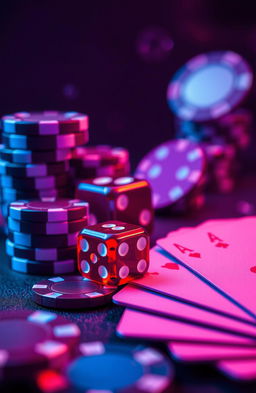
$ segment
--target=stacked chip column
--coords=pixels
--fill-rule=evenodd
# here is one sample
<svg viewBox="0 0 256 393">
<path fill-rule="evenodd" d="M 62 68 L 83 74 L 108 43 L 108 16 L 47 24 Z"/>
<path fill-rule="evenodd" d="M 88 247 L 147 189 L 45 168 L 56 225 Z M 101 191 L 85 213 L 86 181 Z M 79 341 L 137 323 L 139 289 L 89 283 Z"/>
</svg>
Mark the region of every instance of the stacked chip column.
<svg viewBox="0 0 256 393">
<path fill-rule="evenodd" d="M 70 195 L 69 174 L 69 161 L 71 157 L 71 152 L 73 148 L 87 143 L 89 138 L 88 125 L 88 116 L 74 112 L 58 112 L 48 111 L 31 113 L 23 112 L 2 117 L 3 133 L 2 135 L 3 143 L 0 150 L 0 175 L 2 202 L 2 209 L 4 216 L 8 216 L 8 203 L 21 199 L 26 200 L 40 199 L 44 197 L 62 197 Z"/>
<path fill-rule="evenodd" d="M 176 117 L 176 139 L 188 139 L 201 144 L 204 149 L 209 162 L 208 171 L 208 188 L 222 192 L 232 191 L 239 173 L 238 169 L 241 163 L 242 154 L 250 144 L 250 134 L 252 123 L 251 113 L 246 109 L 246 101 L 252 88 L 253 78 L 252 69 L 245 59 L 237 53 L 229 51 L 220 51 L 201 54 L 189 60 L 173 77 L 168 85 L 167 94 L 168 105 Z"/>
<path fill-rule="evenodd" d="M 42 200 L 12 202 L 9 206 L 8 229 L 8 237 L 6 241 L 6 252 L 9 257 L 10 269 L 23 273 L 41 275 L 61 275 L 67 273 L 73 273 L 77 271 L 77 238 L 78 234 L 88 223 L 89 208 L 88 203 L 79 200 L 57 199 L 56 201 L 47 198 Z"/>
</svg>

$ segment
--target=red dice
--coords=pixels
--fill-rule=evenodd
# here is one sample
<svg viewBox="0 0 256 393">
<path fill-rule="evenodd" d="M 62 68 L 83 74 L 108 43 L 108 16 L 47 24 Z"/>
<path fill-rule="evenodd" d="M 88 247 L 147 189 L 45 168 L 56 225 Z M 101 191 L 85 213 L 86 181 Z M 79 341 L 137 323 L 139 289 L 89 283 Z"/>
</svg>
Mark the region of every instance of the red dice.
<svg viewBox="0 0 256 393">
<path fill-rule="evenodd" d="M 89 279 L 105 285 L 121 285 L 128 282 L 133 279 L 141 277 L 148 269 L 149 263 L 149 237 L 144 228 L 135 225 L 117 221 L 109 221 L 86 227 L 80 232 L 78 238 L 78 269 L 83 276 Z"/>
<path fill-rule="evenodd" d="M 110 220 L 118 220 L 130 223 L 144 227 L 147 232 L 151 233 L 153 226 L 153 221 L 154 213 L 151 196 L 151 189 L 149 183 L 145 180 L 139 180 L 132 177 L 124 177 L 113 179 L 110 177 L 101 177 L 82 182 L 78 185 L 76 197 L 90 203 L 90 224 Z"/>
</svg>

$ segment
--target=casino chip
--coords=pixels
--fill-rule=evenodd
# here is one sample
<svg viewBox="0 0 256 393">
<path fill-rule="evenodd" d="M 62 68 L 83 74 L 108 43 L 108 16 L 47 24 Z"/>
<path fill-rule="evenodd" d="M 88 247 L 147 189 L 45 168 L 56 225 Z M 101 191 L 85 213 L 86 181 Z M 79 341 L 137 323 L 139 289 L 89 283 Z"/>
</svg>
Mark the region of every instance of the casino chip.
<svg viewBox="0 0 256 393">
<path fill-rule="evenodd" d="M 99 146 L 78 147 L 73 150 L 71 162 L 71 171 L 75 179 L 85 179 L 99 177 L 103 176 L 120 177 L 129 175 L 130 169 L 129 153 L 126 149 L 119 147 L 113 147 L 106 145 L 97 145 Z"/>
<path fill-rule="evenodd" d="M 71 158 L 71 154 L 70 149 L 64 149 L 44 151 L 22 150 L 16 149 L 18 150 L 14 150 L 3 148 L 0 151 L 0 159 L 13 163 L 27 164 L 34 163 L 32 164 L 43 163 L 48 163 L 68 160 Z"/>
<path fill-rule="evenodd" d="M 126 163 L 129 158 L 129 153 L 126 149 L 119 147 L 112 147 L 108 145 L 96 145 L 98 146 L 78 147 L 73 151 L 72 155 L 72 159 L 82 160 L 85 166 L 96 166 L 113 165 L 122 163 Z"/>
<path fill-rule="evenodd" d="M 12 242 L 11 240 L 7 239 L 6 242 L 6 252 L 8 256 L 15 257 L 32 260 L 39 261 L 52 261 L 70 259 L 76 259 L 77 250 L 76 247 L 50 248 L 31 248 L 19 245 Z"/>
<path fill-rule="evenodd" d="M 10 134 L 2 134 L 2 140 L 7 149 L 23 149 L 40 151 L 57 149 L 61 149 L 72 148 L 77 146 L 82 145 L 88 142 L 88 131 L 81 133 L 81 132 L 76 134 L 54 135 L 33 136 Z"/>
<path fill-rule="evenodd" d="M 155 208 L 163 208 L 171 205 L 178 201 L 191 192 L 197 185 L 201 183 L 205 175 L 206 165 L 206 159 L 203 151 L 199 145 L 191 141 L 179 139 L 167 142 L 155 148 L 146 155 L 139 164 L 135 172 L 135 178 L 141 179 L 145 179 L 150 183 L 153 194 L 153 204 Z"/>
<path fill-rule="evenodd" d="M 47 197 L 50 198 L 65 197 L 67 193 L 67 192 L 66 188 L 59 188 L 39 189 L 37 190 L 35 189 L 31 191 L 21 190 L 23 191 L 13 188 L 8 188 L 6 187 L 2 189 L 2 197 L 3 201 L 11 202 L 13 201 L 27 199 L 39 199 Z"/>
<path fill-rule="evenodd" d="M 252 71 L 246 61 L 239 55 L 230 51 L 221 51 L 219 52 L 211 52 L 194 57 L 174 75 L 168 86 L 167 95 L 168 104 L 172 111 L 181 119 L 201 122 L 216 119 L 230 112 L 243 102 L 252 87 L 253 77 Z"/>
<path fill-rule="evenodd" d="M 79 220 L 88 215 L 89 206 L 88 203 L 77 199 L 72 200 L 66 199 L 43 198 L 41 201 L 19 201 L 11 203 L 9 207 L 9 213 L 12 218 L 16 220 L 21 220 L 39 222 L 55 222 L 64 221 Z"/>
<path fill-rule="evenodd" d="M 9 265 L 12 270 L 22 273 L 38 275 L 47 275 L 64 274 L 68 274 L 73 273 L 77 271 L 77 263 L 76 259 L 70 259 L 59 261 L 35 261 L 27 259 L 14 257 L 9 257 Z"/>
<path fill-rule="evenodd" d="M 70 309 L 78 309 L 96 307 L 104 305 L 110 302 L 116 290 L 116 288 L 107 287 L 87 279 L 81 276 L 68 276 L 66 277 L 54 277 L 39 282 L 32 287 L 34 301 L 42 306 L 53 308 Z"/>
<path fill-rule="evenodd" d="M 16 311 L 0 311 L 0 351 L 1 355 L 0 370 L 0 379 L 12 378 L 19 376 L 30 375 L 47 367 L 62 367 L 75 349 L 80 337 L 80 331 L 77 325 L 53 313 L 44 311 L 29 311 L 20 310 Z"/>
<path fill-rule="evenodd" d="M 79 232 L 72 233 L 63 235 L 38 235 L 26 233 L 16 232 L 12 232 L 8 227 L 8 237 L 15 245 L 19 245 L 27 247 L 42 248 L 58 248 L 76 246 L 77 242 L 77 237 Z"/>
<path fill-rule="evenodd" d="M 22 232 L 32 234 L 51 235 L 55 235 L 68 234 L 81 231 L 87 224 L 87 216 L 82 219 L 71 221 L 47 222 L 18 221 L 8 216 L 8 227 L 11 231 L 16 232 Z"/>
<path fill-rule="evenodd" d="M 44 112 L 19 112 L 11 115 L 7 115 L 2 118 L 3 130 L 6 133 L 32 135 L 51 135 L 75 133 L 82 131 L 88 130 L 89 120 L 87 115 L 75 112 L 42 111 Z"/>
<path fill-rule="evenodd" d="M 60 175 L 69 171 L 69 162 L 65 161 L 53 163 L 43 164 L 16 164 L 1 160 L 0 161 L 0 174 L 3 175 L 8 175 L 8 176 L 25 178 L 29 177 L 36 177 L 53 176 Z"/>
<path fill-rule="evenodd" d="M 169 391 L 171 385 L 174 377 L 174 370 L 168 358 L 158 350 L 153 348 L 141 345 L 134 346 L 126 344 L 120 344 L 96 342 L 80 343 L 80 351 L 82 355 L 73 361 L 66 369 L 63 375 L 55 373 L 54 386 L 51 391 L 53 393 L 101 393 L 161 393 Z M 51 379 L 44 378 L 45 373 L 43 372 L 38 375 L 37 382 L 42 392 L 49 392 Z"/>
<path fill-rule="evenodd" d="M 68 184 L 68 178 L 67 174 L 63 174 L 58 176 L 49 176 L 34 178 L 20 178 L 9 176 L 0 176 L 0 184 L 2 188 L 13 188 L 18 191 L 22 192 L 23 191 L 27 192 L 28 191 L 34 190 L 57 189 L 64 186 Z"/>
</svg>

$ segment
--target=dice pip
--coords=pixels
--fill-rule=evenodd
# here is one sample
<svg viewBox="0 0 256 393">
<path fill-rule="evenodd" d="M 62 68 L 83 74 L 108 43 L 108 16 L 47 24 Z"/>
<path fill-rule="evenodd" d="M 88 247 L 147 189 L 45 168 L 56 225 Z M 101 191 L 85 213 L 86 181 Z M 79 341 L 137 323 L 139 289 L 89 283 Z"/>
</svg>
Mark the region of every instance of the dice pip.
<svg viewBox="0 0 256 393">
<path fill-rule="evenodd" d="M 87 180 L 80 183 L 77 188 L 76 197 L 90 203 L 90 218 L 89 223 L 92 224 L 99 222 L 110 220 L 118 220 L 144 227 L 148 233 L 152 233 L 154 212 L 152 204 L 151 191 L 149 183 L 145 180 L 139 180 L 132 177 L 124 177 L 113 179 L 110 177 L 101 177 L 98 178 Z"/>
<path fill-rule="evenodd" d="M 80 233 L 78 237 L 78 269 L 83 276 L 89 279 L 104 285 L 122 285 L 134 279 L 142 277 L 144 273 L 148 270 L 149 262 L 149 236 L 143 227 L 118 221 L 108 221 L 91 226 L 85 227 Z"/>
</svg>

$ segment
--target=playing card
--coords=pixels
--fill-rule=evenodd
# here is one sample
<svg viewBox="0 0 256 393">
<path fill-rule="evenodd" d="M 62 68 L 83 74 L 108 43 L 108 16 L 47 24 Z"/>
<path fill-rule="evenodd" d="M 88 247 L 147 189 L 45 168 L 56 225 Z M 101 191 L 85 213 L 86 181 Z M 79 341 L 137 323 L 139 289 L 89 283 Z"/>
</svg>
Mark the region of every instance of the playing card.
<svg viewBox="0 0 256 393">
<path fill-rule="evenodd" d="M 154 248 L 150 250 L 150 263 L 149 270 L 141 279 L 133 281 L 132 284 L 141 287 L 146 288 L 196 306 L 240 320 L 255 323 L 254 318 L 250 316 L 244 311 L 238 307 L 232 302 L 213 289 L 203 281 L 199 279 L 184 267 L 174 262 L 177 260 L 169 255 L 169 258 L 161 254 L 162 248 Z"/>
<path fill-rule="evenodd" d="M 168 319 L 160 317 L 144 312 L 126 309 L 123 314 L 121 319 L 117 327 L 117 334 L 123 337 L 127 337 L 131 338 L 167 341 L 186 342 L 209 343 L 216 344 L 216 343 L 235 346 L 251 346 L 255 347 L 255 340 L 254 340 L 240 336 L 227 333 L 214 329 L 209 325 L 205 328 L 198 325 L 186 323 L 181 321 Z"/>
<path fill-rule="evenodd" d="M 217 290 L 251 315 L 256 319 L 256 306 L 255 299 L 256 292 L 255 279 L 256 267 L 254 262 L 253 262 L 256 250 L 255 232 L 256 230 L 256 217 L 250 217 L 233 221 L 228 224 L 213 225 L 212 229 L 210 224 L 195 228 L 182 233 L 178 233 L 157 241 L 158 245 L 170 254 L 176 258 L 178 263 L 182 264 L 199 277 Z"/>
<path fill-rule="evenodd" d="M 231 333 L 232 334 L 238 334 L 256 339 L 256 327 L 237 320 L 228 318 L 222 315 L 207 311 L 203 309 L 158 294 L 128 285 L 113 296 L 114 303 L 143 311 L 149 312 L 157 316 L 161 316 L 168 318 L 181 320 L 185 322 L 197 324 L 204 327 L 210 325 L 212 329 L 216 329 Z"/>
<path fill-rule="evenodd" d="M 247 360 L 237 360 L 221 361 L 217 363 L 218 369 L 222 372 L 229 377 L 233 379 L 248 381 L 255 380 L 256 378 L 256 359 L 251 359 Z"/>
<path fill-rule="evenodd" d="M 236 347 L 224 345 L 210 344 L 184 343 L 170 342 L 168 344 L 168 348 L 172 357 L 178 361 L 191 363 L 200 362 L 210 362 L 220 360 L 234 359 L 238 359 L 245 358 L 243 359 L 254 358 L 256 362 L 256 347 L 252 348 L 244 347 Z"/>
</svg>

